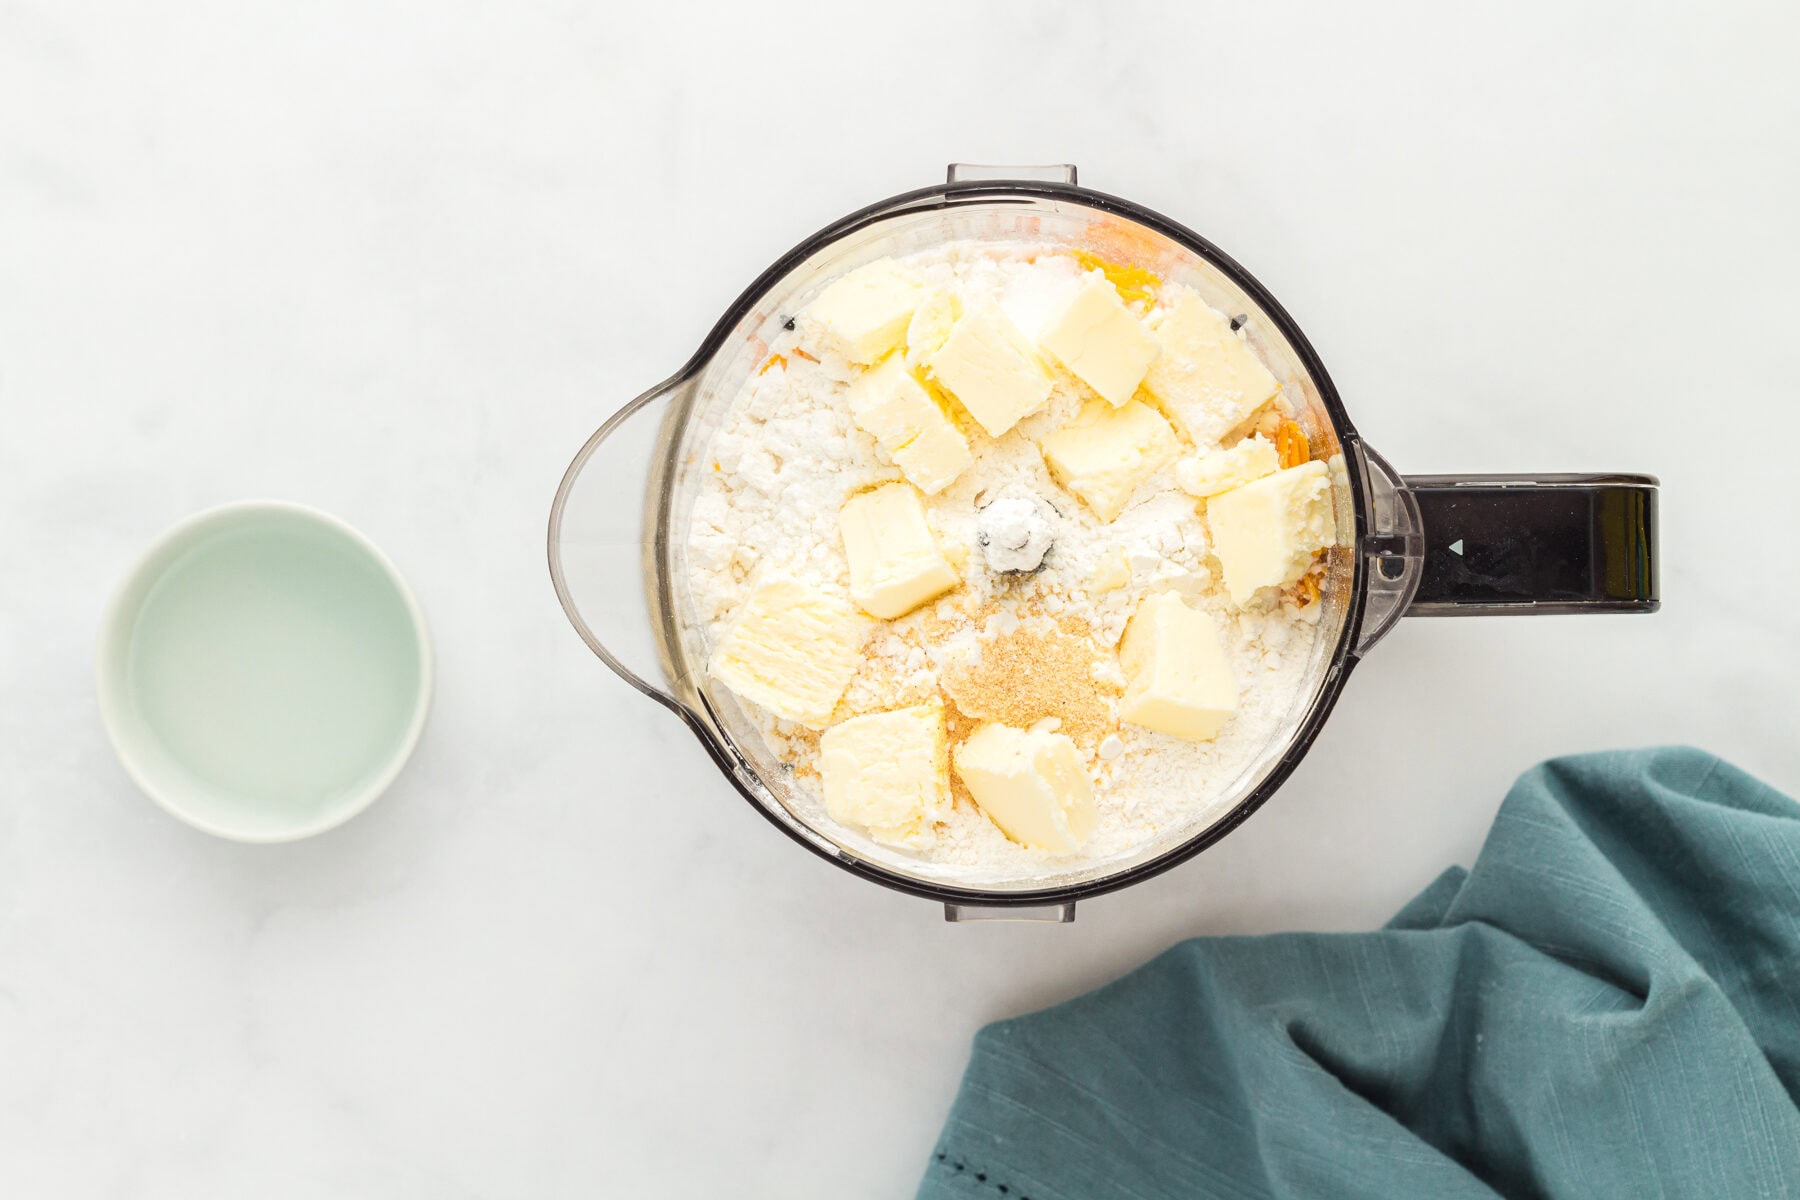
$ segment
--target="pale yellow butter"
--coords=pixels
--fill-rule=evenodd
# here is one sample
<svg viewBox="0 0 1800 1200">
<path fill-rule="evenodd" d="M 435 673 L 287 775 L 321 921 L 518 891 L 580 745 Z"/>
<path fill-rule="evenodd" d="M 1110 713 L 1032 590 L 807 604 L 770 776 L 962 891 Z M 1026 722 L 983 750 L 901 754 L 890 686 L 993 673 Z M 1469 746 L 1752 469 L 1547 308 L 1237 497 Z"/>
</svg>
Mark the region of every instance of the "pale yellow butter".
<svg viewBox="0 0 1800 1200">
<path fill-rule="evenodd" d="M 1131 580 L 1129 561 L 1123 551 L 1115 548 L 1104 553 L 1096 565 L 1088 584 L 1089 591 L 1095 594 L 1103 594 L 1127 586 Z"/>
<path fill-rule="evenodd" d="M 949 806 L 949 793 L 943 710 L 941 704 L 933 703 L 850 718 L 826 730 L 820 741 L 819 765 L 826 809 L 836 821 L 865 828 L 880 841 L 901 842 L 927 828 Z"/>
<path fill-rule="evenodd" d="M 1177 484 L 1186 492 L 1199 498 L 1207 498 L 1273 473 L 1280 468 L 1279 453 L 1273 443 L 1259 435 L 1241 440 L 1230 448 L 1183 459 L 1175 465 Z"/>
<path fill-rule="evenodd" d="M 1180 452 L 1180 445 L 1168 423 L 1153 408 L 1134 400 L 1117 409 L 1104 402 L 1089 401 L 1072 421 L 1044 437 L 1041 446 L 1046 462 L 1059 482 L 1107 522 L 1117 517 L 1138 487 Z"/>
<path fill-rule="evenodd" d="M 930 360 L 948 340 L 957 320 L 962 316 L 962 305 L 954 293 L 942 290 L 933 290 L 926 295 L 911 316 L 905 335 L 905 357 L 908 365 L 916 371 L 925 371 Z"/>
<path fill-rule="evenodd" d="M 957 320 L 947 340 L 928 360 L 930 375 L 952 395 L 991 436 L 998 438 L 1045 403 L 1052 392 L 1052 379 L 1034 350 L 1010 320 L 995 308 L 971 309 Z"/>
<path fill-rule="evenodd" d="M 1325 462 L 1314 460 L 1267 476 L 1210 498 L 1205 509 L 1214 553 L 1220 561 L 1226 585 L 1233 602 L 1243 605 L 1261 588 L 1282 586 L 1299 580 L 1320 550 L 1335 545 L 1335 525 L 1329 468 Z"/>
<path fill-rule="evenodd" d="M 1068 854 L 1077 851 L 1096 825 L 1092 785 L 1074 743 L 1065 735 L 1040 730 L 1022 731 L 999 723 L 982 726 L 954 750 L 955 769 L 978 806 L 1012 841 L 1054 854 Z"/>
<path fill-rule="evenodd" d="M 718 643 L 709 672 L 744 700 L 765 707 L 777 715 L 815 728 L 823 727 L 862 661 L 862 647 L 872 624 L 839 589 L 811 585 L 783 574 L 771 573 L 759 580 L 748 601 Z"/>
<path fill-rule="evenodd" d="M 1117 289 L 1097 270 L 1086 275 L 1068 303 L 1044 330 L 1038 342 L 1072 373 L 1115 407 L 1130 401 L 1158 353 L 1157 343 L 1119 297 Z"/>
<path fill-rule="evenodd" d="M 1238 709 L 1238 691 L 1213 615 L 1189 607 L 1176 592 L 1163 592 L 1144 598 L 1131 619 L 1120 644 L 1119 661 L 1129 683 L 1119 706 L 1120 720 L 1190 741 L 1212 740 Z"/>
<path fill-rule="evenodd" d="M 1144 388 L 1199 449 L 1214 445 L 1280 391 L 1277 380 L 1252 351 L 1241 333 L 1231 329 L 1229 319 L 1192 293 L 1184 292 L 1154 326 L 1153 335 L 1162 352 L 1144 377 Z"/>
<path fill-rule="evenodd" d="M 876 438 L 910 482 L 928 495 L 941 491 L 973 463 L 966 440 L 942 407 L 908 369 L 904 356 L 892 354 L 858 377 L 849 389 L 849 407 L 856 424 Z"/>
<path fill-rule="evenodd" d="M 959 577 L 935 544 L 917 491 L 908 483 L 891 483 L 852 497 L 840 510 L 839 526 L 849 564 L 851 597 L 867 612 L 884 619 L 895 619 L 959 584 Z"/>
<path fill-rule="evenodd" d="M 926 294 L 918 278 L 892 259 L 884 258 L 850 272 L 828 286 L 811 304 L 805 316 L 823 329 L 830 344 L 853 363 L 873 364 L 901 344 L 914 311 Z"/>
</svg>

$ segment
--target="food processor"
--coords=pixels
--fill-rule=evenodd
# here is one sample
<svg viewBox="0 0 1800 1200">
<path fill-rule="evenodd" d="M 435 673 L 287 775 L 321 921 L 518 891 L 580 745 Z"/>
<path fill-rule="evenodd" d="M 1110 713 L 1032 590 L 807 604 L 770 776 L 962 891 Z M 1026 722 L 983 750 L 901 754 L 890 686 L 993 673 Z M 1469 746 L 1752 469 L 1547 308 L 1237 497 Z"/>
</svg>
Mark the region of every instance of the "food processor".
<svg viewBox="0 0 1800 1200">
<path fill-rule="evenodd" d="M 997 917 L 1072 920 L 1076 901 L 1141 881 L 1198 853 L 1226 836 L 1274 794 L 1312 743 L 1355 666 L 1403 616 L 1648 612 L 1657 609 L 1657 480 L 1647 475 L 1401 475 L 1361 441 L 1323 365 L 1292 318 L 1244 268 L 1201 236 L 1140 205 L 1078 185 L 1076 168 L 951 166 L 946 182 L 882 200 L 827 227 L 783 255 L 741 294 L 679 371 L 614 412 L 579 449 L 556 491 L 547 531 L 550 574 L 564 611 L 587 646 L 625 682 L 680 717 L 744 799 L 799 844 L 860 877 L 942 903 L 951 921 Z M 1099 861 L 1046 859 L 1038 874 L 982 878 L 871 840 L 828 819 L 819 801 L 772 752 L 736 697 L 707 677 L 708 635 L 688 589 L 687 531 L 709 441 L 771 342 L 831 279 L 873 260 L 928 250 L 954 240 L 1081 251 L 1191 287 L 1239 328 L 1282 385 L 1315 457 L 1329 465 L 1339 545 L 1326 552 L 1317 631 L 1305 677 L 1278 732 L 1252 756 L 1217 806 L 1119 857 Z"/>
</svg>

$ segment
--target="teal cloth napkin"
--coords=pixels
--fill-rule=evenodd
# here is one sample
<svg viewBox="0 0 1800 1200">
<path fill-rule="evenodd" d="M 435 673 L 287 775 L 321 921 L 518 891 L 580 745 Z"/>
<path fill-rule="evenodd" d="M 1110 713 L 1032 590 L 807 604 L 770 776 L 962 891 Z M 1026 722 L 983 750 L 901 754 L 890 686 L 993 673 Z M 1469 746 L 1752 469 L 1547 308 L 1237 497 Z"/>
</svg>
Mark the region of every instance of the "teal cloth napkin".
<svg viewBox="0 0 1800 1200">
<path fill-rule="evenodd" d="M 1568 757 L 1537 767 L 1514 785 L 1472 871 L 1449 870 L 1378 932 L 1196 939 L 1179 945 L 1119 981 L 1067 1004 L 984 1029 L 918 1195 L 929 1200 L 1158 1200 L 1165 1197 L 1495 1198 L 1800 1197 L 1800 805 L 1719 759 L 1689 748 Z"/>
</svg>

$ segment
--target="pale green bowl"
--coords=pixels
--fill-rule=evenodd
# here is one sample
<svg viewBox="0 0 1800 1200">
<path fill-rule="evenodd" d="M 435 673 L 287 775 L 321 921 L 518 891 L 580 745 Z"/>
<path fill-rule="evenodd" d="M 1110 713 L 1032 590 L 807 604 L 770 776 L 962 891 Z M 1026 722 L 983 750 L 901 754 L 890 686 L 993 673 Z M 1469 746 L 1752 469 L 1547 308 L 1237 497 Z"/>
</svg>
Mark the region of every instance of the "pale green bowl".
<svg viewBox="0 0 1800 1200">
<path fill-rule="evenodd" d="M 407 585 L 380 549 L 347 524 L 316 510 L 287 503 L 252 500 L 200 512 L 166 532 L 135 565 L 111 601 L 101 631 L 98 660 L 99 710 L 121 763 L 144 792 L 176 817 L 217 836 L 251 842 L 285 842 L 328 830 L 364 810 L 390 785 L 417 745 L 430 704 L 433 659 L 422 615 Z"/>
</svg>

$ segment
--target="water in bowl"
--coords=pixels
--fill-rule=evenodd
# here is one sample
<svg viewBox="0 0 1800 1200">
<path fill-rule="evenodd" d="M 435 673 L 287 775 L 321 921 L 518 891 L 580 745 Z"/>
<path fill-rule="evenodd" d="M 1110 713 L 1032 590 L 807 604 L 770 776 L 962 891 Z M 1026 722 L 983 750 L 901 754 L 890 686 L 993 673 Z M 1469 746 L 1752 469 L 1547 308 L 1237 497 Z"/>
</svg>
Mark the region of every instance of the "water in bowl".
<svg viewBox="0 0 1800 1200">
<path fill-rule="evenodd" d="M 175 763 L 191 784 L 197 815 L 222 825 L 270 833 L 319 820 L 380 779 L 415 718 L 423 662 L 407 602 L 381 567 L 341 532 L 297 515 L 272 513 L 247 528 L 228 528 L 201 539 L 168 565 L 144 599 L 130 637 L 126 682 L 132 706 L 165 764 Z"/>
</svg>

